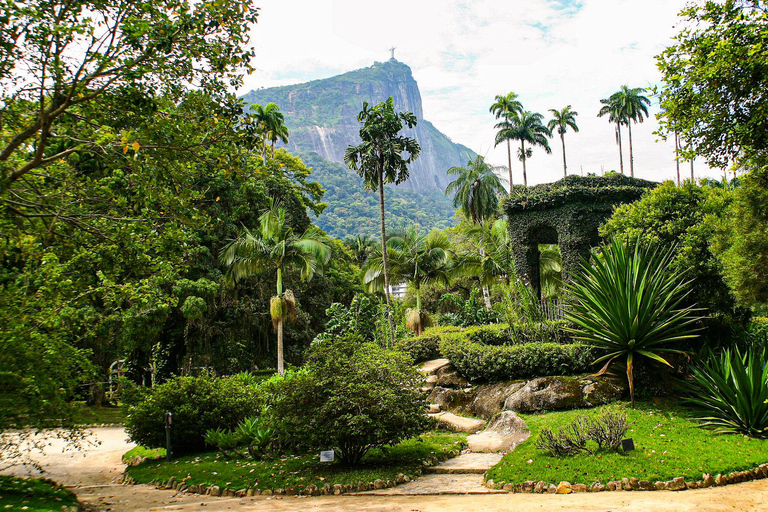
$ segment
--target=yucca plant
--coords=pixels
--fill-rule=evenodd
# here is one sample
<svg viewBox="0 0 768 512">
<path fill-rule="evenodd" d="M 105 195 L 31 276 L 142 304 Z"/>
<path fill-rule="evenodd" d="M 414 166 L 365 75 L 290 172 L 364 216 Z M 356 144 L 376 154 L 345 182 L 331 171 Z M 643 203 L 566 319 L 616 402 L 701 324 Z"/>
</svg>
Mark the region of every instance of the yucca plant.
<svg viewBox="0 0 768 512">
<path fill-rule="evenodd" d="M 690 385 L 692 396 L 686 400 L 703 414 L 698 419 L 703 425 L 711 427 L 722 433 L 738 433 L 757 438 L 768 438 L 768 355 L 765 348 L 752 347 L 743 354 L 735 347 L 717 354 L 711 353 L 693 368 L 693 379 Z"/>
<path fill-rule="evenodd" d="M 690 291 L 689 284 L 680 273 L 674 272 L 670 267 L 673 252 L 655 247 L 621 242 L 613 239 L 610 243 L 594 250 L 590 261 L 583 262 L 583 272 L 574 275 L 572 283 L 568 285 L 569 307 L 565 318 L 577 326 L 570 329 L 576 340 L 602 349 L 606 353 L 595 362 L 605 364 L 598 374 L 603 375 L 614 361 L 622 360 L 625 364 L 632 405 L 634 408 L 635 400 L 633 372 L 635 357 L 642 356 L 672 366 L 660 353 L 680 353 L 679 349 L 668 347 L 671 343 L 689 340 L 697 336 L 696 322 L 700 319 L 698 310 L 684 302 Z"/>
<path fill-rule="evenodd" d="M 262 456 L 272 442 L 275 433 L 273 429 L 263 426 L 259 417 L 252 417 L 244 420 L 237 428 L 236 432 L 242 442 L 247 444 L 249 453 L 254 460 L 260 460 Z"/>
</svg>

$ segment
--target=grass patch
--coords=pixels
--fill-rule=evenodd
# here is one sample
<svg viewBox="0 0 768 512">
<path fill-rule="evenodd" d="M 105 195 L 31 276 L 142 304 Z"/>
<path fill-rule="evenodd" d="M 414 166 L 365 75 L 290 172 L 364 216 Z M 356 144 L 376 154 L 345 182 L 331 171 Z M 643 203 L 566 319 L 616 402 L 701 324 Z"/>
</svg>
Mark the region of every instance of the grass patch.
<svg viewBox="0 0 768 512">
<path fill-rule="evenodd" d="M 531 438 L 508 454 L 486 474 L 495 482 L 520 483 L 530 480 L 554 483 L 565 481 L 590 485 L 595 482 L 605 483 L 625 477 L 632 477 L 653 482 L 682 476 L 689 480 L 699 480 L 705 472 L 715 475 L 750 469 L 768 461 L 768 441 L 749 438 L 740 435 L 720 434 L 701 428 L 691 420 L 688 410 L 668 404 L 639 403 L 634 411 L 627 403 L 618 403 L 590 410 L 588 414 L 595 414 L 604 409 L 611 409 L 627 413 L 629 429 L 626 436 L 633 438 L 636 449 L 628 454 L 600 453 L 594 455 L 582 454 L 572 457 L 556 458 L 536 448 L 534 444 L 541 429 L 547 426 L 555 432 L 586 411 L 551 412 L 539 415 L 521 415 L 531 429 Z"/>
<path fill-rule="evenodd" d="M 124 424 L 126 417 L 126 411 L 124 406 L 116 407 L 88 406 L 83 403 L 76 405 L 73 419 L 76 425 L 82 425 L 119 424 Z"/>
<path fill-rule="evenodd" d="M 283 489 L 289 486 L 300 488 L 313 484 L 321 487 L 326 484 L 356 484 L 360 482 L 368 483 L 378 479 L 394 481 L 399 473 L 413 476 L 419 473 L 425 459 L 439 455 L 454 448 L 466 439 L 466 434 L 431 432 L 416 439 L 408 440 L 394 446 L 373 449 L 368 452 L 359 466 L 345 468 L 337 463 L 319 463 L 319 454 L 285 457 L 274 460 L 256 461 L 249 459 L 226 459 L 215 451 L 193 456 L 181 457 L 169 463 L 165 461 L 149 461 L 127 469 L 127 473 L 138 483 L 145 483 L 157 479 L 167 481 L 171 476 L 190 485 L 204 484 L 236 489 L 250 488 L 269 489 Z"/>
<path fill-rule="evenodd" d="M 50 480 L 44 479 L 29 479 L 7 476 L 0 476 L 0 510 L 36 512 L 49 512 L 53 511 L 60 512 L 64 506 L 77 508 L 79 504 L 75 495 L 70 491 Z"/>
<path fill-rule="evenodd" d="M 148 459 L 152 460 L 166 457 L 166 449 L 162 448 L 149 448 L 142 446 L 136 446 L 124 454 L 122 457 L 123 462 L 127 463 L 137 457 L 144 459 Z"/>
</svg>

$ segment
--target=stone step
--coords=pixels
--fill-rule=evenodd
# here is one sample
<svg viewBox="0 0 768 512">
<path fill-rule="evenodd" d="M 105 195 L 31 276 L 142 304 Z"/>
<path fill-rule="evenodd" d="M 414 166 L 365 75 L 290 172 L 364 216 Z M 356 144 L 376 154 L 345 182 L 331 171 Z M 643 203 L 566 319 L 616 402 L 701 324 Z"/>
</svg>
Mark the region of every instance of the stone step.
<svg viewBox="0 0 768 512">
<path fill-rule="evenodd" d="M 438 380 L 437 375 L 432 374 L 427 377 L 426 382 L 428 386 L 433 387 L 436 385 L 437 381 Z"/>
<path fill-rule="evenodd" d="M 441 406 L 438 404 L 428 404 L 427 407 L 427 412 L 430 414 L 436 414 L 440 412 L 441 412 Z"/>
<path fill-rule="evenodd" d="M 485 488 L 482 475 L 476 474 L 426 474 L 411 482 L 394 487 L 352 494 L 365 495 L 398 496 L 398 495 L 413 496 L 446 495 L 501 494 L 507 493 L 507 491 Z"/>
<path fill-rule="evenodd" d="M 448 412 L 442 412 L 434 414 L 428 414 L 428 416 L 435 418 L 450 430 L 457 432 L 464 432 L 473 434 L 483 429 L 486 425 L 486 421 L 478 419 L 464 417 Z"/>
<path fill-rule="evenodd" d="M 467 437 L 467 447 L 474 453 L 507 453 L 513 451 L 517 446 L 528 438 L 530 434 L 528 431 L 515 434 L 506 435 L 490 431 L 485 431 L 471 435 Z"/>
<path fill-rule="evenodd" d="M 419 369 L 421 372 L 427 375 L 432 375 L 436 373 L 440 369 L 450 364 L 450 360 L 443 358 L 424 362 Z"/>
<path fill-rule="evenodd" d="M 498 453 L 466 453 L 433 467 L 426 468 L 425 472 L 436 474 L 483 474 L 489 469 L 500 461 L 503 455 Z"/>
</svg>

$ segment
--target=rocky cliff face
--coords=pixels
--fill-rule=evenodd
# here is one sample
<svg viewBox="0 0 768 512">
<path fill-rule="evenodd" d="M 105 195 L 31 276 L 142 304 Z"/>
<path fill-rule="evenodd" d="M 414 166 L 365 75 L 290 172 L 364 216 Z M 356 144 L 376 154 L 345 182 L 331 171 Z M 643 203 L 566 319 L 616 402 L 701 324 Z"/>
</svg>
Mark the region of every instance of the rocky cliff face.
<svg viewBox="0 0 768 512">
<path fill-rule="evenodd" d="M 342 163 L 345 149 L 360 142 L 358 134 L 360 125 L 356 118 L 365 100 L 372 105 L 381 102 L 392 96 L 396 110 L 414 112 L 418 121 L 416 129 L 404 131 L 407 136 L 415 137 L 421 145 L 422 153 L 410 167 L 410 179 L 401 186 L 422 194 L 444 191 L 449 181 L 445 171 L 452 166 L 463 165 L 476 154 L 464 146 L 453 142 L 422 117 L 423 113 L 420 92 L 408 66 L 393 59 L 383 63 L 376 63 L 371 67 L 353 71 L 334 77 L 291 86 L 279 87 L 252 91 L 243 97 L 247 103 L 265 104 L 271 102 L 277 103 L 284 115 L 290 134 L 288 149 L 295 151 L 312 151 L 329 160 Z"/>
</svg>

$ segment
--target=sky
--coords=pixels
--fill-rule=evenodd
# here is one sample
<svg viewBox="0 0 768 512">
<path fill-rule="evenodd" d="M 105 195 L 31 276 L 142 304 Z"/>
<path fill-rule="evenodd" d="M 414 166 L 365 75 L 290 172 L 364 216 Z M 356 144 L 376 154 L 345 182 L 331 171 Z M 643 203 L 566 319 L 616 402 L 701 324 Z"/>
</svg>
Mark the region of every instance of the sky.
<svg viewBox="0 0 768 512">
<path fill-rule="evenodd" d="M 614 126 L 605 118 L 597 118 L 601 100 L 624 86 L 649 87 L 659 84 L 661 79 L 654 57 L 670 44 L 679 27 L 678 15 L 687 0 L 409 0 L 370 1 L 366 0 L 262 0 L 259 22 L 251 32 L 256 51 L 255 72 L 247 78 L 242 94 L 254 88 L 293 84 L 329 77 L 389 59 L 389 47 L 396 47 L 394 58 L 410 66 L 421 91 L 424 117 L 454 141 L 466 145 L 495 165 L 507 165 L 506 145 L 494 146 L 496 118 L 488 111 L 496 95 L 516 92 L 525 109 L 551 117 L 548 109 L 560 109 L 570 104 L 577 113 L 578 133 L 568 132 L 565 137 L 569 174 L 601 173 L 620 169 Z M 651 115 L 644 123 L 633 125 L 635 176 L 658 181 L 675 178 L 674 144 L 655 135 L 658 100 L 650 95 Z M 557 135 L 550 141 L 551 155 L 537 147 L 527 165 L 529 185 L 562 178 L 562 146 Z M 695 176 L 721 177 L 722 171 L 708 169 L 703 161 L 695 161 Z M 627 128 L 622 135 L 626 174 L 630 173 Z M 522 164 L 513 157 L 514 182 L 522 183 Z M 690 176 L 690 164 L 681 162 L 682 177 Z"/>
</svg>

